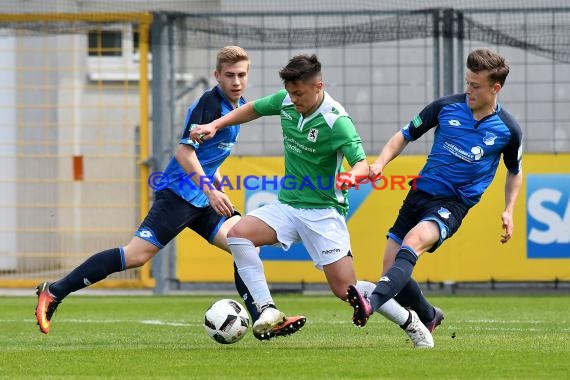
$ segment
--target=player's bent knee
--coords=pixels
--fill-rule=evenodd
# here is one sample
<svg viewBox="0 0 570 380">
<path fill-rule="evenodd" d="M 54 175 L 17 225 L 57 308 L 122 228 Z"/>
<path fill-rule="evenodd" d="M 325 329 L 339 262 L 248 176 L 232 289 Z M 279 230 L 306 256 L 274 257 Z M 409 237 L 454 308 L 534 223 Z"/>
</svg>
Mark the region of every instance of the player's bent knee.
<svg viewBox="0 0 570 380">
<path fill-rule="evenodd" d="M 234 224 L 233 228 L 232 226 L 227 233 L 227 237 L 229 238 L 242 237 L 242 235 L 239 230 Z"/>
<path fill-rule="evenodd" d="M 127 268 L 134 268 L 139 267 L 145 264 L 159 251 L 157 247 L 156 250 L 152 249 L 148 250 L 144 250 L 133 252 L 134 251 L 125 250 L 125 263 Z"/>
</svg>

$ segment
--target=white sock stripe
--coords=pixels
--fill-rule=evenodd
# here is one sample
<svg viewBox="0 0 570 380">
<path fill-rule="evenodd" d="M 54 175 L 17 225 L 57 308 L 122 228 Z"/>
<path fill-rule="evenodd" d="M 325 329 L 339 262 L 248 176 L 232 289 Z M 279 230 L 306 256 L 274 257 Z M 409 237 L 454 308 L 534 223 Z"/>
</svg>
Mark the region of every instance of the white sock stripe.
<svg viewBox="0 0 570 380">
<path fill-rule="evenodd" d="M 255 248 L 252 242 L 249 240 L 245 238 L 237 237 L 228 237 L 227 239 L 227 243 L 229 246 L 232 245 L 242 245 L 251 246 Z"/>
</svg>

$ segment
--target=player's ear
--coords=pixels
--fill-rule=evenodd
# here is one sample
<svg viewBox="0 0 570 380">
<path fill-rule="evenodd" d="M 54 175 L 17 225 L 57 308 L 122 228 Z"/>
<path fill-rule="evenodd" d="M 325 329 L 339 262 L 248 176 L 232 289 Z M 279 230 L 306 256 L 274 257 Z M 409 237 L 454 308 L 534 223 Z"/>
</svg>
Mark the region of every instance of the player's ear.
<svg viewBox="0 0 570 380">
<path fill-rule="evenodd" d="M 219 82 L 220 77 L 220 73 L 216 70 L 214 70 L 214 76 L 216 80 L 217 81 Z"/>
<path fill-rule="evenodd" d="M 320 91 L 324 88 L 324 84 L 322 80 L 318 79 L 320 80 L 317 80 L 315 84 L 316 88 Z"/>
<path fill-rule="evenodd" d="M 499 93 L 502 87 L 500 83 L 499 82 L 495 82 L 492 87 L 492 93 L 495 94 Z"/>
</svg>

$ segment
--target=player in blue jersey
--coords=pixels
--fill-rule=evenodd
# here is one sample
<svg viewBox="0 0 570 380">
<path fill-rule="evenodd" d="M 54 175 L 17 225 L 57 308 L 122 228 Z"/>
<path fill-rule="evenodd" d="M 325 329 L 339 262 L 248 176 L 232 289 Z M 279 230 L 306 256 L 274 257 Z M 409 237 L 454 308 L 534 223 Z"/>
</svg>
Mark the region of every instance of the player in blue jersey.
<svg viewBox="0 0 570 380">
<path fill-rule="evenodd" d="M 485 49 L 471 51 L 467 59 L 466 93 L 441 98 L 426 106 L 417 116 L 390 139 L 370 168 L 371 178 L 381 175 L 386 165 L 400 154 L 409 142 L 417 139 L 429 130 L 435 128 L 433 146 L 414 189 L 410 190 L 388 235 L 384 256 L 383 275 L 369 298 L 371 309 L 355 287 L 348 287 L 349 302 L 361 313 L 358 325 L 364 326 L 370 313 L 393 297 L 401 304 L 415 311 L 431 333 L 444 317 L 442 311 L 431 306 L 422 294 L 418 285 L 410 276 L 419 257 L 425 252 L 432 252 L 456 232 L 469 209 L 479 202 L 480 198 L 494 178 L 501 156 L 507 169 L 505 192 L 505 207 L 501 216 L 503 232 L 500 242 L 505 243 L 511 238 L 513 230 L 513 210 L 523 180 L 521 167 L 522 147 L 522 132 L 516 121 L 498 102 L 498 95 L 504 84 L 509 72 L 509 67 L 502 56 Z M 433 338 L 427 335 L 426 340 L 428 347 L 433 346 Z"/>
<path fill-rule="evenodd" d="M 63 278 L 52 283 L 44 282 L 37 287 L 38 303 L 36 309 L 36 318 L 42 333 L 49 333 L 53 313 L 67 295 L 104 279 L 110 274 L 141 266 L 146 263 L 183 230 L 189 228 L 217 247 L 229 252 L 226 236 L 230 228 L 240 220 L 240 214 L 235 210 L 231 201 L 224 192 L 216 189 L 221 179 L 219 167 L 230 154 L 239 134 L 240 125 L 233 125 L 203 144 L 194 144 L 189 138 L 192 125 L 208 123 L 245 104 L 243 96 L 247 84 L 250 61 L 245 49 L 235 46 L 226 46 L 218 52 L 214 75 L 219 85 L 203 94 L 188 110 L 184 132 L 174 156 L 170 161 L 158 186 L 152 208 L 128 244 L 123 247 L 106 250 L 93 255 Z M 279 325 L 262 336 L 255 335 L 260 341 L 279 336 L 292 334 L 305 324 L 305 316 L 285 317 Z M 260 316 L 260 310 L 252 301 L 249 291 L 234 268 L 236 288 L 242 297 L 254 321 Z M 204 182 L 212 183 L 212 188 Z"/>
</svg>

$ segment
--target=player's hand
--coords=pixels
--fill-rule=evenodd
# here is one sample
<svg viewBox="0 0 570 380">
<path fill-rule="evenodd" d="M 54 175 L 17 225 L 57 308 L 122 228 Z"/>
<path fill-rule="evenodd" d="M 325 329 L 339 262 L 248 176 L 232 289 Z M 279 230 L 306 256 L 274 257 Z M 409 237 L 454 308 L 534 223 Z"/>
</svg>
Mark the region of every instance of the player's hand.
<svg viewBox="0 0 570 380">
<path fill-rule="evenodd" d="M 351 187 L 355 186 L 355 184 L 357 180 L 356 176 L 352 173 L 350 172 L 341 172 L 337 174 L 336 179 L 336 188 L 342 190 L 346 190 Z"/>
<path fill-rule="evenodd" d="M 375 180 L 380 176 L 381 176 L 383 168 L 379 165 L 381 164 L 374 163 L 369 166 L 369 177 L 371 180 Z"/>
<path fill-rule="evenodd" d="M 234 211 L 234 207 L 229 198 L 224 192 L 217 190 L 213 190 L 207 193 L 210 205 L 218 215 L 224 216 L 229 218 L 233 215 Z"/>
<path fill-rule="evenodd" d="M 190 132 L 190 136 L 191 140 L 195 143 L 202 143 L 207 140 L 213 138 L 216 133 L 216 129 L 212 123 L 201 125 L 197 124 L 191 125 Z"/>
<path fill-rule="evenodd" d="M 500 240 L 503 244 L 509 241 L 512 236 L 514 225 L 511 213 L 507 211 L 504 211 L 501 216 L 502 222 L 502 227 L 504 231 L 504 232 L 501 236 L 501 240 Z"/>
</svg>

